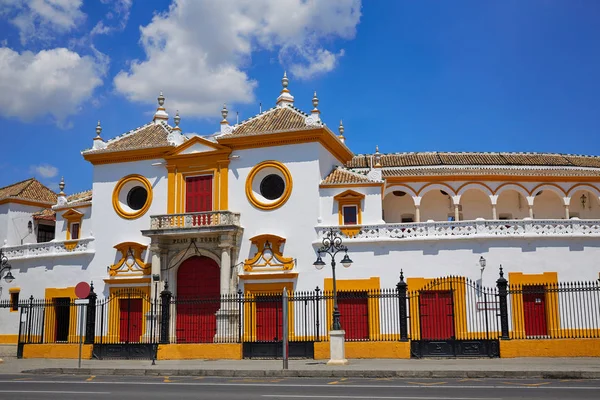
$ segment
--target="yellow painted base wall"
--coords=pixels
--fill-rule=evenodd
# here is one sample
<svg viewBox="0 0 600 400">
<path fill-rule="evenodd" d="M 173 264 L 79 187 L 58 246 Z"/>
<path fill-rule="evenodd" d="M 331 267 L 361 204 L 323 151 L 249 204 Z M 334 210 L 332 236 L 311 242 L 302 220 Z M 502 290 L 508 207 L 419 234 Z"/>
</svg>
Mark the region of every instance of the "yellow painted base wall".
<svg viewBox="0 0 600 400">
<path fill-rule="evenodd" d="M 18 340 L 18 335 L 0 335 L 0 344 L 17 344 Z"/>
<path fill-rule="evenodd" d="M 395 342 L 345 342 L 345 355 L 347 359 L 410 359 L 410 342 Z M 315 359 L 330 359 L 330 351 L 329 342 L 316 342 L 314 345 Z"/>
<path fill-rule="evenodd" d="M 554 339 L 546 340 L 542 339 L 538 340 L 500 340 L 500 354 L 501 358 L 534 357 L 600 357 L 600 339 Z"/>
<path fill-rule="evenodd" d="M 217 344 L 207 343 L 205 344 L 173 344 L 159 345 L 157 357 L 158 360 L 170 360 L 193 359 L 210 359 L 212 360 L 225 359 L 242 360 L 242 344 Z"/>
<path fill-rule="evenodd" d="M 25 344 L 23 350 L 23 358 L 38 358 L 71 359 L 79 359 L 79 344 Z M 92 359 L 92 353 L 93 345 L 82 345 L 82 359 Z"/>
</svg>

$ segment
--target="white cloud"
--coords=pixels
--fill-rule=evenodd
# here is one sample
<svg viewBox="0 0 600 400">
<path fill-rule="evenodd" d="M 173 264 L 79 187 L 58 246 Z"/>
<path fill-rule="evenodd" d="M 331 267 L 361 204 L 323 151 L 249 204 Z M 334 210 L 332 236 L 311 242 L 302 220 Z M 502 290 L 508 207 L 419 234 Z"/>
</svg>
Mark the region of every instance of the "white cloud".
<svg viewBox="0 0 600 400">
<path fill-rule="evenodd" d="M 124 30 L 128 21 L 133 0 L 100 0 L 104 4 L 108 4 L 111 6 L 111 10 L 106 15 L 104 19 L 99 21 L 94 27 L 90 33 L 92 36 L 97 35 L 109 34 L 113 32 Z"/>
<path fill-rule="evenodd" d="M 38 175 L 43 178 L 52 178 L 58 175 L 58 168 L 48 164 L 42 164 L 40 165 L 34 165 L 30 166 L 30 173 L 32 173 Z"/>
<path fill-rule="evenodd" d="M 182 114 L 194 116 L 215 116 L 224 102 L 245 103 L 253 101 L 256 82 L 249 78 L 244 69 L 250 63 L 253 52 L 263 50 L 277 51 L 283 65 L 290 68 L 290 72 L 301 78 L 307 78 L 333 70 L 344 51 L 333 52 L 324 48 L 324 44 L 334 39 L 353 39 L 360 17 L 361 0 L 174 0 L 167 12 L 156 15 L 148 25 L 141 28 L 141 43 L 146 54 L 146 59 L 133 61 L 129 70 L 120 72 L 114 79 L 116 89 L 129 99 L 135 101 L 153 103 L 158 91 L 164 90 L 170 109 L 178 109 Z"/>
<path fill-rule="evenodd" d="M 9 17 L 10 22 L 18 28 L 20 35 L 20 40 L 22 44 L 26 44 L 30 39 L 35 38 L 41 40 L 51 40 L 54 33 L 65 33 L 70 31 L 77 27 L 84 20 L 86 16 L 80 9 L 84 0 L 0 0 L 0 15 L 5 15 Z"/>
<path fill-rule="evenodd" d="M 106 73 L 108 60 L 106 56 L 96 51 L 96 56 L 83 56 L 64 48 L 45 50 L 35 53 L 28 51 L 19 53 L 5 47 L 0 49 L 0 93 L 5 93 L 0 98 L 0 115 L 7 117 L 16 117 L 25 121 L 49 114 L 54 117 L 59 125 L 64 125 L 66 117 L 76 113 L 81 104 L 90 98 L 95 88 L 102 84 L 102 78 Z"/>
</svg>

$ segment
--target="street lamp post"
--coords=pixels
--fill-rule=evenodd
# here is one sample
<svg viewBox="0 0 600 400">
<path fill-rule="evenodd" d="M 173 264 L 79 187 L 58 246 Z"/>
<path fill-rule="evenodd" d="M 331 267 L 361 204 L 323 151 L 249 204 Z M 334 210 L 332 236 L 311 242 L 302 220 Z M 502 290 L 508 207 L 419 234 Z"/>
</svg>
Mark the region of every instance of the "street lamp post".
<svg viewBox="0 0 600 400">
<path fill-rule="evenodd" d="M 4 277 L 4 280 L 8 283 L 10 283 L 15 279 L 11 272 L 11 266 L 8 262 L 8 258 L 5 255 L 2 249 L 0 247 L 0 280 L 2 276 L 2 273 L 6 270 L 8 271 Z"/>
<path fill-rule="evenodd" d="M 335 268 L 336 264 L 335 257 L 339 252 L 344 252 L 344 256 L 340 263 L 346 268 L 350 268 L 352 261 L 347 254 L 348 248 L 342 244 L 342 238 L 336 234 L 332 227 L 322 240 L 322 246 L 317 251 L 318 255 L 317 259 L 313 264 L 317 270 L 322 270 L 326 264 L 321 257 L 327 254 L 331 256 L 331 260 L 333 287 L 333 319 L 330 335 L 330 352 L 331 358 L 328 364 L 332 365 L 347 364 L 344 354 L 344 337 L 345 333 L 342 329 L 340 321 L 340 315 L 337 298 L 337 286 Z"/>
</svg>

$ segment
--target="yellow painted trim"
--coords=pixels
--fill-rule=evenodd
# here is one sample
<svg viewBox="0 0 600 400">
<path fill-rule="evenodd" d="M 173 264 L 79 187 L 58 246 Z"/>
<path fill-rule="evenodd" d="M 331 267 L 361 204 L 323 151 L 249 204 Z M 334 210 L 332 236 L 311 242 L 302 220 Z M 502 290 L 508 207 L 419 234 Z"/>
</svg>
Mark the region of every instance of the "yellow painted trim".
<svg viewBox="0 0 600 400">
<path fill-rule="evenodd" d="M 132 174 L 122 178 L 116 185 L 113 191 L 112 200 L 113 207 L 115 211 L 121 218 L 128 219 L 137 219 L 146 213 L 152 203 L 153 196 L 153 192 L 151 184 L 148 179 L 141 175 L 137 174 Z M 119 200 L 119 194 L 124 185 L 132 181 L 136 181 L 142 184 L 148 193 L 146 202 L 142 208 L 134 212 L 126 212 L 121 206 Z"/>
<path fill-rule="evenodd" d="M 466 176 L 458 175 L 424 175 L 414 176 L 404 175 L 400 177 L 385 177 L 386 182 L 394 183 L 409 182 L 434 182 L 457 181 L 490 181 L 515 182 L 579 182 L 583 181 L 588 182 L 600 182 L 600 176 L 575 176 L 571 177 L 567 176 L 530 176 L 508 175 L 470 175 Z"/>
<path fill-rule="evenodd" d="M 347 190 L 333 197 L 338 204 L 338 219 L 341 232 L 347 237 L 351 238 L 357 235 L 360 230 L 360 226 L 356 226 L 362 224 L 362 205 L 365 195 L 352 190 Z M 357 225 L 344 225 L 343 208 L 345 206 L 356 206 L 357 212 Z"/>
<path fill-rule="evenodd" d="M 1 335 L 0 336 L 0 344 L 17 344 L 18 342 L 18 335 L 16 334 L 3 334 Z"/>
<path fill-rule="evenodd" d="M 168 181 L 167 186 L 167 214 L 171 214 L 175 213 L 175 209 L 176 177 L 177 170 L 176 166 L 168 166 L 167 169 L 168 173 L 167 180 Z"/>
<path fill-rule="evenodd" d="M 141 278 L 113 278 L 103 279 L 104 282 L 110 285 L 111 284 L 150 284 L 151 282 L 151 278 L 139 277 Z M 118 288 L 114 288 L 115 290 L 124 289 L 121 287 L 116 287 Z"/>
<path fill-rule="evenodd" d="M 354 183 L 332 184 L 320 184 L 319 187 L 322 188 L 337 188 L 358 187 L 377 187 L 382 186 L 385 184 L 382 182 L 366 182 L 362 183 Z"/>
<path fill-rule="evenodd" d="M 220 183 L 219 206 L 219 210 L 228 210 L 228 188 L 229 190 L 228 181 L 228 173 L 229 171 L 228 166 L 228 162 L 225 164 L 221 162 L 218 165 L 218 170 L 220 177 Z"/>
<path fill-rule="evenodd" d="M 588 339 L 556 339 L 514 340 L 500 340 L 500 357 L 505 358 L 536 357 L 600 357 L 600 339 L 586 338 Z"/>
<path fill-rule="evenodd" d="M 415 292 L 423 290 L 440 291 L 447 291 L 451 290 L 450 283 L 452 283 L 454 311 L 454 327 L 455 339 L 462 340 L 478 339 L 482 337 L 476 332 L 469 332 L 467 324 L 466 280 L 464 277 L 450 277 L 446 279 L 440 278 L 433 278 L 414 277 L 406 279 L 408 290 L 413 294 L 414 301 L 410 302 L 410 331 L 412 340 L 421 340 L 420 317 L 420 310 L 419 297 Z M 432 283 L 439 280 L 440 284 L 432 287 Z"/>
<path fill-rule="evenodd" d="M 242 344 L 216 343 L 200 343 L 198 344 L 160 344 L 158 347 L 157 360 L 164 360 L 200 359 L 216 360 L 220 359 L 241 360 L 243 355 L 242 350 Z"/>
<path fill-rule="evenodd" d="M 338 294 L 341 292 L 360 291 L 364 291 L 368 293 L 380 289 L 380 277 L 371 277 L 367 279 L 336 279 L 336 285 Z M 368 314 L 369 336 L 370 340 L 381 340 L 380 331 L 379 300 L 374 296 L 370 296 L 368 300 Z M 327 300 L 327 322 L 329 328 L 332 325 L 333 299 Z M 324 278 L 324 291 L 333 292 L 333 282 L 332 278 Z"/>
<path fill-rule="evenodd" d="M 151 301 L 145 299 L 150 299 L 150 285 L 146 286 L 124 287 L 109 287 L 109 296 L 111 297 L 115 296 L 113 300 L 109 303 L 108 316 L 109 323 L 108 324 L 107 341 L 116 341 L 120 340 L 120 299 L 142 299 L 142 326 L 140 340 L 141 341 L 146 332 L 146 316 L 150 311 L 151 305 Z M 116 295 L 120 291 L 126 291 L 128 290 L 132 290 L 130 298 L 129 296 L 120 298 Z M 125 283 L 120 280 L 115 280 L 110 283 Z M 151 280 L 147 278 L 149 282 Z"/>
<path fill-rule="evenodd" d="M 84 159 L 95 165 L 115 163 L 122 163 L 136 161 L 156 159 L 160 159 L 167 155 L 172 150 L 172 146 L 163 146 L 165 147 L 146 148 L 142 149 L 119 151 L 104 153 L 103 152 L 97 153 L 88 153 L 83 155 Z"/>
<path fill-rule="evenodd" d="M 16 309 L 12 300 L 12 294 L 16 293 L 19 294 L 21 290 L 20 287 L 12 287 L 14 288 L 9 288 L 9 301 L 10 305 L 9 310 L 11 312 L 18 312 L 18 303 L 17 301 L 17 305 Z"/>
<path fill-rule="evenodd" d="M 397 341 L 386 341 L 370 342 L 366 341 L 364 342 L 345 342 L 345 355 L 347 359 L 410 359 L 410 341 L 401 342 Z M 315 360 L 330 359 L 330 342 L 326 341 L 314 342 L 314 356 Z"/>
<path fill-rule="evenodd" d="M 272 294 L 282 295 L 284 287 L 286 288 L 289 294 L 293 294 L 294 290 L 294 282 L 271 282 L 267 283 L 245 283 L 244 285 L 245 297 L 252 299 L 256 296 Z M 245 302 L 244 307 L 244 316 L 243 331 L 244 341 L 255 341 L 257 333 L 256 318 L 256 307 L 251 306 L 253 302 Z M 287 321 L 290 338 L 294 338 L 295 333 L 294 316 L 294 305 L 292 301 L 289 308 L 288 322 Z"/>
<path fill-rule="evenodd" d="M 56 298 L 70 298 L 72 303 L 77 297 L 75 291 L 75 287 L 57 288 L 45 288 L 45 299 L 48 301 L 52 301 Z M 55 342 L 55 330 L 52 324 L 56 322 L 56 316 L 54 306 L 46 307 L 46 318 L 44 324 L 44 328 L 47 342 L 50 343 Z M 75 341 L 77 337 L 77 315 L 79 310 L 77 306 L 70 306 L 70 316 L 68 334 L 68 341 Z"/>
<path fill-rule="evenodd" d="M 281 248 L 282 244 L 285 243 L 286 239 L 272 234 L 262 234 L 254 237 L 250 239 L 252 244 L 256 246 L 257 250 L 253 257 L 244 261 L 244 272 L 260 271 L 262 268 L 266 268 L 266 271 L 287 271 L 293 269 L 294 265 L 294 259 L 291 257 L 284 257 Z M 264 252 L 267 241 L 271 246 L 272 257 L 270 258 L 265 257 Z M 263 263 L 257 263 L 262 259 Z"/>
<path fill-rule="evenodd" d="M 23 199 L 12 197 L 6 197 L 8 198 L 0 199 L 0 205 L 4 204 L 11 203 L 26 205 L 44 208 L 45 209 L 50 209 L 54 204 L 46 202 L 33 200 Z"/>
<path fill-rule="evenodd" d="M 273 210 L 278 208 L 285 204 L 289 198 L 291 194 L 293 186 L 293 182 L 291 174 L 287 168 L 283 163 L 272 160 L 264 161 L 256 165 L 250 172 L 246 180 L 245 191 L 246 189 L 246 195 L 250 203 L 255 207 L 262 210 Z M 285 187 L 284 192 L 279 199 L 272 203 L 264 203 L 256 198 L 252 189 L 252 184 L 256 175 L 257 175 L 263 168 L 274 168 L 281 172 L 285 181 Z"/>
<path fill-rule="evenodd" d="M 76 247 L 79 241 L 80 240 L 70 240 L 64 242 L 65 249 L 68 251 L 73 251 Z M 69 234 L 68 236 L 70 236 Z"/>
<path fill-rule="evenodd" d="M 151 272 L 151 263 L 144 263 L 142 254 L 147 248 L 147 246 L 136 242 L 124 242 L 113 246 L 117 251 L 121 253 L 121 259 L 109 267 L 109 275 L 114 276 L 120 274 L 140 273 L 144 275 L 149 275 Z M 134 264 L 130 265 L 127 262 L 127 258 L 130 248 L 132 252 L 134 260 Z M 134 270 L 133 268 L 136 264 L 140 269 Z"/>
<path fill-rule="evenodd" d="M 25 344 L 23 350 L 23 358 L 27 359 L 34 358 L 61 359 L 79 359 L 79 344 Z M 82 347 L 82 359 L 91 359 L 92 355 L 93 345 L 85 344 Z"/>
<path fill-rule="evenodd" d="M 235 136 L 237 135 L 230 135 L 217 139 L 219 143 L 235 150 L 240 149 L 261 148 L 297 144 L 314 142 L 318 142 L 325 148 L 344 165 L 352 159 L 354 155 L 349 148 L 344 145 L 335 134 L 325 128 L 317 128 L 298 131 L 278 132 L 266 134 Z"/>
<path fill-rule="evenodd" d="M 541 274 L 524 274 L 520 272 L 509 272 L 508 277 L 508 281 L 511 289 L 522 290 L 524 286 L 546 286 L 546 284 L 552 284 L 556 285 L 558 282 L 558 276 L 557 272 L 545 272 Z M 559 312 L 558 291 L 550 293 L 545 293 L 545 302 L 546 324 L 548 331 L 548 335 L 553 338 L 560 335 L 560 319 Z M 522 338 L 526 337 L 522 294 L 511 294 L 512 313 L 512 333 L 517 337 Z"/>
<path fill-rule="evenodd" d="M 72 208 L 69 209 L 69 210 L 62 214 L 62 218 L 67 221 L 66 240 L 71 240 L 72 235 L 71 230 L 73 224 L 79 224 L 79 237 L 81 237 L 82 224 L 81 222 L 84 214 Z M 75 248 L 76 244 L 70 247 L 66 242 L 65 246 L 69 252 L 70 251 Z"/>
<path fill-rule="evenodd" d="M 246 274 L 242 274 L 238 275 L 239 279 L 246 280 L 260 280 L 289 279 L 295 279 L 299 275 L 298 272 L 279 272 L 275 273 L 264 273 Z"/>
</svg>

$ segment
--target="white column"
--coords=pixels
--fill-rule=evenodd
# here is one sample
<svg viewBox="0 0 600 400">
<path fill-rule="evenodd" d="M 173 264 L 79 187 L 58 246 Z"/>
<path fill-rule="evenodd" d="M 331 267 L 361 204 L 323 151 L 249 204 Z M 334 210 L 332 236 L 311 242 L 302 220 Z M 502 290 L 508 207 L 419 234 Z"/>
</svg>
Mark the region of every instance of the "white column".
<svg viewBox="0 0 600 400">
<path fill-rule="evenodd" d="M 534 217 L 533 207 L 535 199 L 535 196 L 528 196 L 527 199 L 529 210 L 529 218 L 533 219 Z"/>
<path fill-rule="evenodd" d="M 415 222 L 420 222 L 420 206 L 415 206 Z"/>
<path fill-rule="evenodd" d="M 563 198 L 565 209 L 565 217 L 567 220 L 570 219 L 570 209 L 569 209 L 571 197 L 565 197 Z"/>
<path fill-rule="evenodd" d="M 492 218 L 493 220 L 497 220 L 497 205 L 498 195 L 489 195 L 492 207 Z"/>
<path fill-rule="evenodd" d="M 151 245 L 150 249 L 152 253 L 151 262 L 151 275 L 158 274 L 160 275 L 161 267 L 161 253 L 160 248 L 156 245 Z M 152 280 L 151 289 L 151 293 L 153 293 L 152 298 L 156 298 L 158 295 L 158 293 L 155 293 L 155 285 Z M 161 289 L 156 289 L 159 291 Z"/>
<path fill-rule="evenodd" d="M 222 242 L 219 246 L 221 249 L 221 262 L 220 269 L 221 267 L 220 282 L 220 291 L 221 295 L 228 295 L 230 292 L 230 284 L 231 262 L 231 257 L 230 252 L 231 248 L 231 244 L 227 242 Z"/>
<path fill-rule="evenodd" d="M 459 205 L 457 204 L 455 204 L 454 207 L 455 221 L 459 221 L 460 220 L 460 216 Z"/>
</svg>

